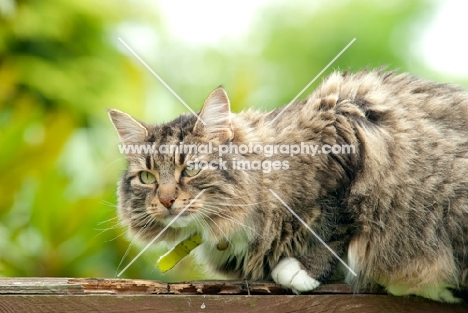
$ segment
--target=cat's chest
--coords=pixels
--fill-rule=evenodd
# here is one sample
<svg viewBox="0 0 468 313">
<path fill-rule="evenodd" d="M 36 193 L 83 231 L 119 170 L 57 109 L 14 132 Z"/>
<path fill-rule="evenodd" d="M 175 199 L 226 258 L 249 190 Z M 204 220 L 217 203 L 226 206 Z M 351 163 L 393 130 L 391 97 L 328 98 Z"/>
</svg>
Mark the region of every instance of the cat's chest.
<svg viewBox="0 0 468 313">
<path fill-rule="evenodd" d="M 196 257 L 201 264 L 206 264 L 214 268 L 219 269 L 225 267 L 226 270 L 237 270 L 241 268 L 249 253 L 249 239 L 247 234 L 240 230 L 238 233 L 222 239 L 210 241 L 206 240 L 194 251 Z"/>
</svg>

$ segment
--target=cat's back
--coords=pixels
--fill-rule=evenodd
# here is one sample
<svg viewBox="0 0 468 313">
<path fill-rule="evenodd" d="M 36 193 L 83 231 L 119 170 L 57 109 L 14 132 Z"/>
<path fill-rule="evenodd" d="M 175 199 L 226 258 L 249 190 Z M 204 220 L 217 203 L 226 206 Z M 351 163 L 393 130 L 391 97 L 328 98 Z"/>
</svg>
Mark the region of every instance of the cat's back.
<svg viewBox="0 0 468 313">
<path fill-rule="evenodd" d="M 317 132 L 324 127 L 330 126 L 339 115 L 367 130 L 371 129 L 384 135 L 402 137 L 402 134 L 407 134 L 406 138 L 401 138 L 401 145 L 405 145 L 405 140 L 416 141 L 424 134 L 434 141 L 459 137 L 461 133 L 468 135 L 468 92 L 459 86 L 448 84 L 442 84 L 419 78 L 405 73 L 399 74 L 393 71 L 387 72 L 383 70 L 368 70 L 355 73 L 336 72 L 327 77 L 317 89 L 307 97 L 288 106 L 266 113 L 250 110 L 239 113 L 235 118 L 235 127 L 241 134 L 239 141 L 271 141 L 274 137 L 276 142 L 302 141 L 310 138 L 307 129 Z"/>
<path fill-rule="evenodd" d="M 370 122 L 385 127 L 386 123 L 391 123 L 395 121 L 414 121 L 417 125 L 424 120 L 439 125 L 445 125 L 449 127 L 468 132 L 468 92 L 460 87 L 452 84 L 441 84 L 409 75 L 405 73 L 401 74 L 378 70 L 374 71 L 363 71 L 356 73 L 334 73 L 327 78 L 311 97 L 323 98 L 333 94 L 338 96 L 336 111 L 340 113 L 357 112 L 350 109 L 350 106 L 360 111 L 360 115 Z"/>
</svg>

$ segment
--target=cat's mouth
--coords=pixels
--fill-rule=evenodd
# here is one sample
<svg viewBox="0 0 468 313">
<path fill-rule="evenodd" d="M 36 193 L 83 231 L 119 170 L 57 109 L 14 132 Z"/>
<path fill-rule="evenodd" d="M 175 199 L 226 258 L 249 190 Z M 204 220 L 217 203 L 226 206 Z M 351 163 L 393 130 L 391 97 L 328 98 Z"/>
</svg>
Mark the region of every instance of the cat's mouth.
<svg viewBox="0 0 468 313">
<path fill-rule="evenodd" d="M 178 214 L 172 214 L 170 213 L 161 219 L 162 223 L 166 225 L 170 225 L 171 227 L 178 228 L 183 228 L 188 226 L 193 223 L 193 217 L 189 214 L 186 213 L 182 215 L 178 216 Z"/>
<path fill-rule="evenodd" d="M 161 223 L 166 226 L 170 225 L 171 227 L 178 228 L 186 227 L 194 222 L 193 213 L 187 210 L 181 213 L 182 209 L 174 208 L 169 209 L 163 208 L 165 209 L 159 208 L 147 207 L 146 210 L 149 215 L 155 220 Z"/>
</svg>

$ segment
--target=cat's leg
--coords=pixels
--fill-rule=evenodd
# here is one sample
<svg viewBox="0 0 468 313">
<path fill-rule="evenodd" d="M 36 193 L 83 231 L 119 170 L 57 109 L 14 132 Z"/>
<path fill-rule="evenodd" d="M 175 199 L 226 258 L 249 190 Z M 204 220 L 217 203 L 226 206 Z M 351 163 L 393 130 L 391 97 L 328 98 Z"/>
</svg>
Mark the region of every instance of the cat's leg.
<svg viewBox="0 0 468 313">
<path fill-rule="evenodd" d="M 333 274 L 336 269 L 337 259 L 330 251 L 320 244 L 314 248 L 310 248 L 307 254 L 296 258 L 292 257 L 288 257 L 281 260 L 272 272 L 272 277 L 275 282 L 293 290 L 293 292 L 297 293 L 309 291 L 318 287 L 323 282 L 329 279 Z M 338 255 L 342 255 L 344 248 L 344 242 L 338 242 L 329 243 L 329 245 Z"/>
<path fill-rule="evenodd" d="M 272 270 L 272 277 L 275 282 L 287 288 L 291 288 L 293 292 L 298 293 L 307 291 L 312 290 L 316 288 L 320 285 L 320 282 L 310 276 L 309 275 L 302 264 L 295 258 L 289 257 L 281 260 L 276 267 Z"/>
</svg>

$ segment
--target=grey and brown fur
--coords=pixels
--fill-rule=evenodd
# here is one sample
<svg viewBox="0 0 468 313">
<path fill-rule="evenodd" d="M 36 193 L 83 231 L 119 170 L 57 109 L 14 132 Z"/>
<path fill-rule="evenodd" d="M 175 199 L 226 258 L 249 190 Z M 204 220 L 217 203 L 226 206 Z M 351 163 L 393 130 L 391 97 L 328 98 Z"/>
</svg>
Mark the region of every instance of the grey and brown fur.
<svg viewBox="0 0 468 313">
<path fill-rule="evenodd" d="M 348 263 L 358 276 L 348 273 L 347 280 L 357 288 L 379 284 L 395 295 L 414 294 L 440 301 L 458 302 L 450 290 L 468 288 L 468 92 L 449 84 L 438 84 L 407 75 L 381 71 L 363 71 L 355 74 L 334 72 L 308 97 L 291 105 L 270 125 L 281 109 L 265 113 L 251 110 L 235 114 L 230 114 L 228 97 L 222 88 L 217 88 L 206 100 L 200 116 L 208 125 L 203 125 L 194 115 L 183 115 L 171 122 L 161 125 L 148 125 L 116 110 L 108 111 L 123 144 L 201 144 L 211 141 L 214 145 L 232 143 L 292 144 L 297 143 L 355 145 L 355 154 L 277 155 L 267 158 L 260 154 L 224 155 L 222 160 L 227 160 L 227 170 L 204 170 L 192 177 L 183 177 L 184 165 L 193 158 L 218 160 L 218 154 L 207 155 L 173 154 L 136 154 L 127 156 L 128 167 L 118 186 L 120 220 L 141 240 L 150 240 L 200 192 L 205 191 L 160 238 L 171 247 L 195 233 L 201 234 L 204 243 L 194 250 L 200 260 L 215 270 L 240 278 L 253 280 L 272 279 L 298 292 L 312 289 L 329 279 L 337 267 L 338 261 L 278 200 L 268 189 L 274 190 L 339 256 L 347 257 Z M 232 170 L 232 159 L 289 161 L 289 169 L 266 172 L 260 170 Z M 156 177 L 156 183 L 148 185 L 142 183 L 138 176 L 141 171 L 148 171 Z M 218 243 L 228 241 L 227 250 L 217 250 Z"/>
</svg>

